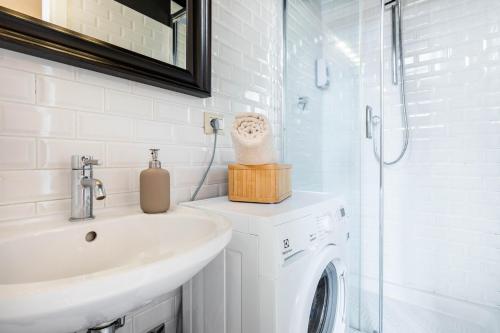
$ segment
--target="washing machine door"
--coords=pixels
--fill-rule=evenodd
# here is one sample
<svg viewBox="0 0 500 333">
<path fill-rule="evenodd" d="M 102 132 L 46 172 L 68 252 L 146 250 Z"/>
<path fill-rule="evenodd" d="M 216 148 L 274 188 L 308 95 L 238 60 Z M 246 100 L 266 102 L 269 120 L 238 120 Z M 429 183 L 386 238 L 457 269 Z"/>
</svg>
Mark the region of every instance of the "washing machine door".
<svg viewBox="0 0 500 333">
<path fill-rule="evenodd" d="M 306 280 L 301 284 L 305 287 L 301 293 L 302 302 L 296 304 L 303 304 L 303 307 L 296 307 L 295 315 L 291 317 L 296 319 L 296 323 L 290 326 L 293 333 L 345 333 L 346 325 L 346 267 L 338 257 L 338 251 L 334 245 L 329 245 L 312 261 L 307 274 L 304 275 Z"/>
</svg>

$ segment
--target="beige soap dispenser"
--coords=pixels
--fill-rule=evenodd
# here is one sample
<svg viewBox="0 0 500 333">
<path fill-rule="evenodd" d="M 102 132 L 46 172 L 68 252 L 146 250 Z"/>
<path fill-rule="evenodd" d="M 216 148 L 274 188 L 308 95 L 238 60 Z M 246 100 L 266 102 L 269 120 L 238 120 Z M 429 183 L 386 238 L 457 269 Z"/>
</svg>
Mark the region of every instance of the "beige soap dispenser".
<svg viewBox="0 0 500 333">
<path fill-rule="evenodd" d="M 161 168 L 161 163 L 158 159 L 158 153 L 159 149 L 150 149 L 151 153 L 151 160 L 149 163 L 149 168 L 142 171 L 140 175 L 140 205 L 144 213 L 162 213 L 168 210 L 170 206 L 170 176 L 168 171 Z"/>
</svg>

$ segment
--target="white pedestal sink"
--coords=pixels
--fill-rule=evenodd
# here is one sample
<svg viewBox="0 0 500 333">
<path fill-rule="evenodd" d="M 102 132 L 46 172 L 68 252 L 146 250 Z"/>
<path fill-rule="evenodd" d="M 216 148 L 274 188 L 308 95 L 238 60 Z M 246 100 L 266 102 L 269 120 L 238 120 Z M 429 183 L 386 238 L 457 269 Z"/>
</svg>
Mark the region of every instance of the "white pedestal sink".
<svg viewBox="0 0 500 333">
<path fill-rule="evenodd" d="M 147 215 L 134 210 L 115 212 L 100 212 L 95 220 L 87 222 L 67 222 L 67 216 L 48 217 L 0 224 L 0 333 L 19 332 L 26 333 L 35 332 L 67 333 L 94 326 L 120 317 L 131 311 L 147 304 L 156 298 L 182 285 L 200 270 L 226 246 L 231 237 L 231 223 L 220 217 L 189 208 L 178 208 L 165 214 Z"/>
</svg>

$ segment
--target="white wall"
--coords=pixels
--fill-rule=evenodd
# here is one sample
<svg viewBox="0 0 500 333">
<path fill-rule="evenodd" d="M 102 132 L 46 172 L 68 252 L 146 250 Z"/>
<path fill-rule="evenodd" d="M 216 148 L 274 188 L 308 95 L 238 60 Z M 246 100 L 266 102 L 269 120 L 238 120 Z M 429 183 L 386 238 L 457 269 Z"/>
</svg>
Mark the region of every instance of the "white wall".
<svg viewBox="0 0 500 333">
<path fill-rule="evenodd" d="M 500 2 L 492 0 L 477 1 L 467 0 L 404 0 L 404 35 L 407 93 L 411 132 L 410 148 L 404 160 L 396 166 L 385 168 L 385 274 L 387 309 L 385 320 L 387 332 L 424 332 L 492 332 L 500 330 L 500 205 L 500 93 L 499 65 L 500 45 Z M 377 165 L 373 156 L 371 141 L 365 140 L 363 159 L 364 259 L 363 273 L 368 277 L 365 287 L 376 289 L 377 259 L 374 253 L 377 243 Z M 378 1 L 368 1 L 363 11 L 362 58 L 364 79 L 363 90 L 363 104 L 372 104 L 378 112 Z M 390 17 L 386 14 L 385 72 L 386 160 L 397 157 L 402 140 L 398 90 L 390 86 Z M 393 305 L 394 299 L 407 304 Z M 366 313 L 368 319 L 375 320 L 374 316 Z"/>
<path fill-rule="evenodd" d="M 213 139 L 203 133 L 202 124 L 204 111 L 223 113 L 228 129 L 236 112 L 254 111 L 266 114 L 274 126 L 276 146 L 280 147 L 282 64 L 281 1 L 263 0 L 247 2 L 213 0 L 212 79 L 212 98 L 202 99 L 189 96 L 1 49 L 0 54 L 0 201 L 0 220 L 17 219 L 69 211 L 70 197 L 70 155 L 75 154 L 91 154 L 102 162 L 102 166 L 96 168 L 95 175 L 104 182 L 108 194 L 106 200 L 96 202 L 99 208 L 138 204 L 138 173 L 148 165 L 148 147 L 160 148 L 160 159 L 164 167 L 170 171 L 174 204 L 189 199 L 209 160 Z M 167 322 L 167 332 L 175 332 L 174 294 L 163 302 L 137 312 L 123 330 L 141 332 L 162 322 Z M 227 185 L 226 164 L 234 159 L 228 130 L 220 141 L 213 169 L 198 198 L 212 197 L 225 194 Z"/>
<path fill-rule="evenodd" d="M 264 0 L 255 2 L 213 1 L 213 98 L 202 99 L 175 93 L 165 90 L 5 50 L 0 51 L 0 130 L 0 220 L 48 214 L 68 210 L 70 194 L 69 160 L 71 154 L 92 154 L 104 164 L 96 169 L 96 174 L 105 184 L 109 196 L 99 205 L 108 207 L 138 203 L 138 173 L 148 165 L 148 148 L 158 147 L 163 165 L 171 172 L 173 197 L 175 202 L 188 200 L 209 159 L 212 138 L 204 134 L 202 128 L 203 111 L 223 112 L 228 128 L 236 112 L 252 110 L 266 114 L 274 125 L 277 144 L 281 134 L 279 128 L 281 109 L 281 17 L 274 2 Z M 204 197 L 220 195 L 226 192 L 226 164 L 234 158 L 228 131 L 220 142 L 215 165 L 200 195 Z"/>
<path fill-rule="evenodd" d="M 285 158 L 287 162 L 293 164 L 293 182 L 294 188 L 305 190 L 323 190 L 322 164 L 322 134 L 321 116 L 322 108 L 321 101 L 322 91 L 315 86 L 315 60 L 322 57 L 323 49 L 323 39 L 321 23 L 321 9 L 320 2 L 316 0 L 312 1 L 290 0 L 287 4 L 287 26 L 286 37 L 287 41 L 286 68 L 286 89 L 285 98 L 286 102 L 285 127 Z M 299 97 L 307 98 L 308 102 L 304 109 L 298 106 Z"/>
</svg>

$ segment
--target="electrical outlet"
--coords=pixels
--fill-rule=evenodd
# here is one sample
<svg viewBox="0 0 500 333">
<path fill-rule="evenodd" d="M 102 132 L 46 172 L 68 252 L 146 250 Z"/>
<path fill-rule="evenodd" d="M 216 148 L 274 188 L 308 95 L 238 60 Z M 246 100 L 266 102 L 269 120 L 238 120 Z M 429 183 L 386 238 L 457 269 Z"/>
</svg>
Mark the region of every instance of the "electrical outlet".
<svg viewBox="0 0 500 333">
<path fill-rule="evenodd" d="M 204 112 L 204 130 L 205 134 L 210 135 L 208 134 L 213 134 L 213 129 L 211 125 L 210 126 L 210 121 L 213 119 L 218 119 L 219 121 L 220 131 L 219 129 L 219 134 L 223 134 L 224 126 L 224 119 L 222 114 L 208 112 Z"/>
</svg>

